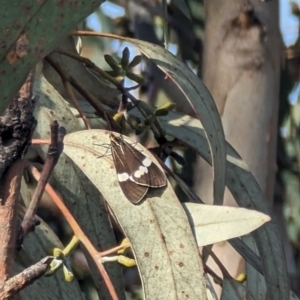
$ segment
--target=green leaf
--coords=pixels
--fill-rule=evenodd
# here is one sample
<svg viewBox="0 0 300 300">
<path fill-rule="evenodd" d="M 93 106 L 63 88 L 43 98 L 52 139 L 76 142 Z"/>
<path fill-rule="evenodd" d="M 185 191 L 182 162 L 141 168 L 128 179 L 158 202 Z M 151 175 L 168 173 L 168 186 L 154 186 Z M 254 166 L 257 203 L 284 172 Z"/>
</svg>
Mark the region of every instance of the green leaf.
<svg viewBox="0 0 300 300">
<path fill-rule="evenodd" d="M 121 68 L 118 62 L 116 62 L 114 58 L 110 55 L 106 55 L 108 54 L 104 55 L 104 58 L 108 65 L 111 67 L 114 72 L 118 73 L 121 69 Z"/>
<path fill-rule="evenodd" d="M 172 0 L 172 3 L 176 6 L 177 6 L 178 9 L 181 10 L 182 13 L 189 19 L 191 19 L 191 17 L 189 9 L 185 1 L 186 0 Z"/>
<path fill-rule="evenodd" d="M 247 299 L 250 300 L 259 300 L 254 298 L 250 292 L 246 289 L 244 285 L 232 279 L 224 278 L 223 284 L 222 287 L 222 292 L 221 299 L 219 300 L 229 300 L 227 299 L 234 300 L 241 300 L 246 298 L 244 296 L 246 292 L 247 294 Z"/>
<path fill-rule="evenodd" d="M 258 273 L 258 272 L 252 265 L 247 262 L 246 264 L 247 276 L 247 289 L 252 292 L 250 293 L 252 294 L 254 299 L 257 300 L 263 300 L 267 298 L 267 289 L 265 280 L 263 275 Z M 249 235 L 247 236 L 243 236 L 242 239 L 245 243 L 254 253 L 259 254 L 253 236 Z"/>
<path fill-rule="evenodd" d="M 140 55 L 136 55 L 138 56 L 135 56 L 131 62 L 129 64 L 127 68 L 129 70 L 133 68 L 141 63 L 141 60 L 142 56 Z"/>
<path fill-rule="evenodd" d="M 129 62 L 130 51 L 129 51 L 128 47 L 125 47 L 122 54 L 122 58 L 120 64 L 124 70 L 126 70 L 128 66 Z"/>
</svg>

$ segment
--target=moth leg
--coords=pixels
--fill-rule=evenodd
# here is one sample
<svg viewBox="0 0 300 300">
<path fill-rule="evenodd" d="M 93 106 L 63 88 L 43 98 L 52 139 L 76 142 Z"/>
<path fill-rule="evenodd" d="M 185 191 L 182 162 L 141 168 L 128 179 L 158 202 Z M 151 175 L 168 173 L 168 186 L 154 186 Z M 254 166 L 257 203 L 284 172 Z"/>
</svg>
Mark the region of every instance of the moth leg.
<svg viewBox="0 0 300 300">
<path fill-rule="evenodd" d="M 104 154 L 96 158 L 100 158 L 104 157 L 109 156 L 112 154 L 107 152 L 109 152 L 110 149 L 111 151 L 111 145 L 109 144 L 99 144 L 93 143 L 93 145 L 100 146 L 100 147 L 104 147 L 106 150 Z"/>
<path fill-rule="evenodd" d="M 101 144 L 93 143 L 93 145 L 106 148 L 111 148 L 111 144 L 109 143 L 105 144 Z"/>
</svg>

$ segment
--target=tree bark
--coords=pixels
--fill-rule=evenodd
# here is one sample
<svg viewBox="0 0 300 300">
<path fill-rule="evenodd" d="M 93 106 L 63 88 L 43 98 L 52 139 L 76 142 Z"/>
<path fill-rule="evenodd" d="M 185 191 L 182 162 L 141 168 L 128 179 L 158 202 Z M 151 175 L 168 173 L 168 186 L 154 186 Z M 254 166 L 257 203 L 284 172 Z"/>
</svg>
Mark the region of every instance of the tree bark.
<svg viewBox="0 0 300 300">
<path fill-rule="evenodd" d="M 279 78 L 281 46 L 281 40 L 278 28 L 278 2 L 274 0 L 269 2 L 234 0 L 223 1 L 219 0 L 205 1 L 206 19 L 203 68 L 203 81 L 210 91 L 216 103 L 222 118 L 226 139 L 239 153 L 248 165 L 266 196 L 268 201 L 272 204 L 276 166 L 275 164 L 277 121 L 279 94 Z M 244 270 L 244 262 L 226 242 L 214 246 L 213 250 L 219 257 L 232 276 L 235 276 Z M 211 168 L 202 161 L 196 168 L 201 168 L 199 174 L 204 174 L 203 178 L 197 178 L 196 183 L 202 183 L 194 186 L 200 198 L 208 203 L 212 202 L 212 175 Z M 236 205 L 235 200 L 226 188 L 224 205 Z"/>
</svg>

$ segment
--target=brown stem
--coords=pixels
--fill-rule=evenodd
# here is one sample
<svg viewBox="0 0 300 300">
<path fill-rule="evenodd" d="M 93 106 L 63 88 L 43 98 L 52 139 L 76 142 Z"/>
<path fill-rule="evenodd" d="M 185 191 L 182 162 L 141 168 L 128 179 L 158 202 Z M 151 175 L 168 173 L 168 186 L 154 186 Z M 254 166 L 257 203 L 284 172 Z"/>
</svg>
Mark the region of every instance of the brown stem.
<svg viewBox="0 0 300 300">
<path fill-rule="evenodd" d="M 84 122 L 87 129 L 91 129 L 91 127 L 88 120 L 85 115 L 81 109 L 75 96 L 72 89 L 71 85 L 69 81 L 63 78 L 62 79 L 63 83 L 66 91 L 68 95 L 70 100 L 74 106 L 78 111 L 80 115 Z"/>
<path fill-rule="evenodd" d="M 50 176 L 56 164 L 63 149 L 63 139 L 66 132 L 59 133 L 57 121 L 53 121 L 51 125 L 51 142 L 49 146 L 47 155 L 43 169 L 41 177 L 34 192 L 32 200 L 25 215 L 21 225 L 22 231 L 22 237 L 26 236 L 29 232 L 33 230 L 37 223 L 35 216 L 36 211 L 40 200 L 43 194 L 45 187 Z"/>
<path fill-rule="evenodd" d="M 17 225 L 17 207 L 22 175 L 23 175 L 24 164 L 24 160 L 18 160 L 5 172 L 1 180 L 1 184 L 2 202 L 0 206 L 0 276 L 0 285 L 4 283 L 8 279 L 10 274 L 10 270 L 14 257 L 16 247 Z"/>
<path fill-rule="evenodd" d="M 208 249 L 209 254 L 217 265 L 221 271 L 224 278 L 232 279 L 232 277 L 224 266 L 219 259 L 212 250 L 207 248 L 208 247 L 204 247 L 203 250 L 203 251 L 207 251 Z"/>
<path fill-rule="evenodd" d="M 216 284 L 220 285 L 221 287 L 223 283 L 223 279 L 219 276 L 207 265 L 205 265 L 204 268 L 205 272 L 210 275 L 211 275 L 211 276 Z"/>
<path fill-rule="evenodd" d="M 12 297 L 27 286 L 35 282 L 35 280 L 41 277 L 45 274 L 48 269 L 49 265 L 53 259 L 54 258 L 49 256 L 42 259 L 42 260 L 26 269 L 21 272 L 8 280 L 3 284 L 0 287 L 0 299 L 4 300 L 7 299 L 12 299 Z"/>
<path fill-rule="evenodd" d="M 94 262 L 103 278 L 105 282 L 109 292 L 113 300 L 118 300 L 118 297 L 114 287 L 101 261 L 102 253 L 98 252 L 90 241 L 81 229 L 79 225 L 74 218 L 62 200 L 53 189 L 49 184 L 46 184 L 45 190 L 46 190 L 62 213 L 66 219 L 73 231 L 75 236 L 77 236 L 88 252 L 94 261 Z M 40 180 L 41 175 L 37 169 L 30 164 L 28 167 L 29 172 L 33 175 L 36 180 Z"/>
</svg>

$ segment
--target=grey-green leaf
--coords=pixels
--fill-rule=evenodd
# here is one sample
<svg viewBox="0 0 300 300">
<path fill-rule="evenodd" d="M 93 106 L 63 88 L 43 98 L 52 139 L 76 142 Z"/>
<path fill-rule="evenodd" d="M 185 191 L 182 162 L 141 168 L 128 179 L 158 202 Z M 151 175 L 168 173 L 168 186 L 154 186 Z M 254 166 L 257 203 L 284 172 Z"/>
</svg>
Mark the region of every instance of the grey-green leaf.
<svg viewBox="0 0 300 300">
<path fill-rule="evenodd" d="M 130 240 L 137 264 L 141 275 L 145 299 L 181 299 L 189 297 L 191 299 L 206 299 L 206 293 L 203 276 L 203 270 L 196 243 L 186 215 L 169 183 L 167 187 L 150 191 L 140 205 L 134 205 L 127 200 L 122 192 L 118 182 L 112 159 L 106 148 L 100 146 L 110 144 L 108 132 L 101 130 L 88 130 L 70 134 L 65 137 L 64 152 L 71 158 L 102 193 L 124 231 Z M 135 144 L 136 148 L 143 151 L 144 155 L 151 156 L 149 152 L 139 144 Z M 132 142 L 128 139 L 124 136 L 125 141 Z"/>
</svg>

